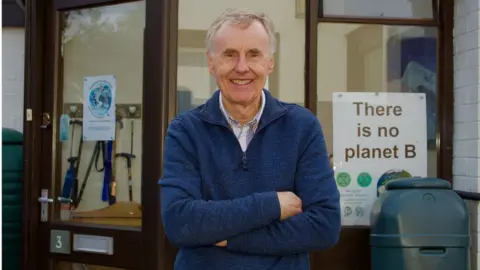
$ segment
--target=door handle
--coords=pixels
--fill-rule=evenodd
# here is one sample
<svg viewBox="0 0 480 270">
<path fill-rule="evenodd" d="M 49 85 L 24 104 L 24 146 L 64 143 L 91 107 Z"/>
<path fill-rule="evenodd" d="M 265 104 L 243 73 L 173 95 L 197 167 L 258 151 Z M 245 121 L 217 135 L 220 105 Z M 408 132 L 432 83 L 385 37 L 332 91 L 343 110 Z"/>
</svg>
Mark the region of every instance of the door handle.
<svg viewBox="0 0 480 270">
<path fill-rule="evenodd" d="M 38 202 L 43 203 L 53 203 L 54 201 L 54 199 L 50 198 L 39 197 L 38 200 Z"/>
<path fill-rule="evenodd" d="M 41 191 L 41 195 L 38 199 L 38 202 L 41 204 L 40 211 L 41 222 L 47 222 L 48 220 L 48 205 L 55 202 L 55 199 L 51 198 L 48 197 L 48 189 L 42 189 Z M 74 202 L 69 198 L 57 197 L 56 201 L 60 203 L 68 203 L 70 204 Z"/>
<path fill-rule="evenodd" d="M 55 200 L 53 198 L 39 197 L 38 200 L 38 202 L 43 203 L 53 203 Z M 74 202 L 72 200 L 68 198 L 58 197 L 57 200 L 60 203 L 70 203 Z"/>
</svg>

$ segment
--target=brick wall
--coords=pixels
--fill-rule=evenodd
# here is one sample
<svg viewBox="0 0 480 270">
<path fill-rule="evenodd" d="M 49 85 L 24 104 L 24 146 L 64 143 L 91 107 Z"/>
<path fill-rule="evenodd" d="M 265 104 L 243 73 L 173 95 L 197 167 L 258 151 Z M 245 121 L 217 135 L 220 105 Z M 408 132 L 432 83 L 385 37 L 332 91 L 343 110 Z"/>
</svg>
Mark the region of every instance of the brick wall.
<svg viewBox="0 0 480 270">
<path fill-rule="evenodd" d="M 2 127 L 7 127 L 15 129 L 19 131 L 23 131 L 23 119 L 24 78 L 24 59 L 25 33 L 23 28 L 3 27 L 2 36 Z"/>
<path fill-rule="evenodd" d="M 454 97 L 455 101 L 454 108 L 454 159 L 453 163 L 454 181 L 454 188 L 467 191 L 480 192 L 480 77 L 480 31 L 480 0 L 455 0 L 454 37 Z M 472 242 L 471 253 L 472 270 L 480 269 L 479 230 L 479 203 L 468 202 L 470 214 Z"/>
</svg>

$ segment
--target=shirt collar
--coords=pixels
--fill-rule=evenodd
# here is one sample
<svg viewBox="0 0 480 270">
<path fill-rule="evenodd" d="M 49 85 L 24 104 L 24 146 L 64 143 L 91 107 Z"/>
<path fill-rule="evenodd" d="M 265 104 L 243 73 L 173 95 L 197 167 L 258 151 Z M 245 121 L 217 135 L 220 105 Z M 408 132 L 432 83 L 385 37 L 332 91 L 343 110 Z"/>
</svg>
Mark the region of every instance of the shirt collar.
<svg viewBox="0 0 480 270">
<path fill-rule="evenodd" d="M 265 107 L 266 101 L 266 99 L 264 91 L 262 91 L 262 103 L 260 109 L 252 120 L 245 125 L 251 125 L 255 127 L 257 127 L 260 120 Z M 238 125 L 238 122 L 229 115 L 226 110 L 223 104 L 221 91 L 220 90 L 219 97 L 219 105 L 222 112 L 230 125 L 235 124 L 233 125 Z"/>
</svg>

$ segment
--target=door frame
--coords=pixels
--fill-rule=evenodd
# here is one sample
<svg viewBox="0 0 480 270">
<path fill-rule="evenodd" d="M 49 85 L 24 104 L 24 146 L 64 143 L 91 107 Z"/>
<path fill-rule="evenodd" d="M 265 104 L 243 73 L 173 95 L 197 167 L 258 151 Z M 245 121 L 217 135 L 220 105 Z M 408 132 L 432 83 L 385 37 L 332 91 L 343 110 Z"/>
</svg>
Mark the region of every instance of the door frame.
<svg viewBox="0 0 480 270">
<path fill-rule="evenodd" d="M 170 48 L 176 48 L 178 1 L 160 0 L 146 0 L 144 40 L 143 109 L 143 127 L 142 138 L 143 142 L 142 149 L 142 228 L 121 228 L 110 226 L 87 225 L 56 222 L 40 223 L 40 204 L 37 200 L 40 195 L 40 190 L 45 188 L 49 190 L 50 196 L 55 189 L 52 185 L 52 154 L 56 152 L 58 134 L 56 94 L 61 91 L 62 65 L 59 55 L 60 11 L 106 5 L 111 5 L 135 1 L 117 0 L 27 0 L 26 7 L 25 83 L 24 108 L 32 111 L 32 119 L 24 118 L 24 184 L 22 214 L 22 269 L 51 269 L 50 259 L 133 269 L 171 269 L 174 256 L 163 231 L 160 214 L 159 189 L 157 182 L 162 172 L 163 139 L 169 121 L 174 115 L 174 109 L 167 105 L 177 97 L 169 95 L 176 86 L 176 56 Z M 110 256 L 78 253 L 72 252 L 69 256 L 49 253 L 50 229 L 64 229 L 74 233 L 82 233 L 114 237 L 114 254 Z M 51 125 L 48 129 L 41 129 L 41 116 L 45 111 L 52 116 Z M 56 207 L 51 203 L 49 210 Z M 49 221 L 53 217 L 50 210 Z"/>
</svg>

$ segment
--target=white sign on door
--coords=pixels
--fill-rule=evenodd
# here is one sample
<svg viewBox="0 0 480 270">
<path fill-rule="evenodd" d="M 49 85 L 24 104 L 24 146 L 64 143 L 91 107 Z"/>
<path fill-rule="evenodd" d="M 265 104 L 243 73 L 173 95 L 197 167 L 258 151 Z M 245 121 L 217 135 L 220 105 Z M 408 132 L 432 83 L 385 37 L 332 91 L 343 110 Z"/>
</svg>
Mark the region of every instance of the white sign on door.
<svg viewBox="0 0 480 270">
<path fill-rule="evenodd" d="M 342 225 L 370 225 L 370 213 L 373 204 L 386 183 L 392 179 L 406 177 L 427 177 L 427 123 L 426 98 L 424 93 L 381 93 L 359 92 L 334 92 L 333 97 L 333 147 L 335 174 L 335 179 L 341 194 Z"/>
<path fill-rule="evenodd" d="M 83 111 L 83 140 L 88 141 L 111 141 L 115 140 L 116 119 L 116 79 L 115 75 L 106 75 L 102 76 L 86 77 L 85 76 L 83 90 L 84 94 Z"/>
</svg>

